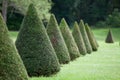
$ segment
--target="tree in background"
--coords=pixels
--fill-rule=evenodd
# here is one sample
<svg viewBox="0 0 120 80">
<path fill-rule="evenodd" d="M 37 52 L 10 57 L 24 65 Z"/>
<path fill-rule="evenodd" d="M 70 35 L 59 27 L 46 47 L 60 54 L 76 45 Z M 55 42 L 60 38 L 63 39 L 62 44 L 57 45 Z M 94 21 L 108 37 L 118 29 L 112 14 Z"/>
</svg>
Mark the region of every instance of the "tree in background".
<svg viewBox="0 0 120 80">
<path fill-rule="evenodd" d="M 45 25 L 46 25 L 50 16 L 49 9 L 50 11 L 50 12 L 54 13 L 59 23 L 62 18 L 64 17 L 69 25 L 72 26 L 74 24 L 74 20 L 75 21 L 79 22 L 80 19 L 83 19 L 85 22 L 90 24 L 91 25 L 95 25 L 98 21 L 102 21 L 106 20 L 107 15 L 111 14 L 113 12 L 114 8 L 116 8 L 120 9 L 120 2 L 119 0 L 4 0 L 0 0 L 0 7 L 1 12 L 2 10 L 5 12 L 3 13 L 5 16 L 8 11 L 8 14 L 6 18 L 8 18 L 8 22 L 7 24 L 9 28 L 10 29 L 15 30 L 19 30 L 20 24 L 22 20 L 24 15 L 25 15 L 28 5 L 31 3 L 35 4 L 38 12 Z M 4 1 L 4 2 L 5 5 L 6 3 L 6 1 L 7 1 L 8 5 L 7 4 L 8 8 L 7 10 L 5 9 L 2 9 L 2 1 Z M 15 29 L 12 29 L 16 27 L 19 27 Z M 3 6 L 5 7 L 6 5 Z M 52 10 L 51 8 L 52 5 Z"/>
<path fill-rule="evenodd" d="M 115 9 L 114 10 L 111 15 L 110 15 L 106 18 L 106 22 L 105 20 L 107 26 L 112 27 L 120 27 L 120 13 L 118 9 L 117 8 Z"/>
<path fill-rule="evenodd" d="M 32 3 L 33 3 L 37 9 L 37 11 L 39 15 L 39 16 L 43 21 L 45 24 L 46 24 L 50 16 L 49 10 L 51 9 L 51 1 L 49 0 L 50 1 L 46 0 L 0 0 L 0 11 L 2 12 L 4 19 L 7 23 L 9 31 L 10 30 L 19 30 L 20 26 L 20 25 L 25 14 L 26 14 L 27 8 L 31 2 Z"/>
<path fill-rule="evenodd" d="M 16 7 L 20 10 L 22 14 L 26 14 L 27 8 L 31 2 L 32 3 L 35 5 L 35 6 L 37 10 L 38 14 L 41 19 L 48 18 L 48 20 L 50 16 L 49 11 L 51 8 L 51 0 L 11 0 L 14 1 L 17 6 Z"/>
<path fill-rule="evenodd" d="M 104 21 L 100 21 L 95 24 L 94 26 L 99 27 L 113 27 L 117 28 L 120 27 L 120 23 L 119 25 L 120 21 L 120 13 L 118 8 L 115 8 L 113 12 L 107 16 L 106 15 L 106 19 Z"/>
<path fill-rule="evenodd" d="M 54 4 L 52 7 L 51 12 L 55 14 L 57 18 L 57 19 L 60 23 L 60 20 L 64 17 L 69 24 L 73 24 L 75 20 L 76 21 L 79 22 L 80 19 L 84 19 L 83 20 L 91 25 L 91 24 L 93 25 L 100 20 L 105 20 L 106 16 L 112 12 L 114 10 L 112 9 L 116 7 L 114 6 L 120 4 L 119 1 L 118 4 L 114 4 L 113 1 L 117 1 L 118 0 L 52 0 Z"/>
<path fill-rule="evenodd" d="M 0 3 L 0 11 L 2 14 L 5 21 L 8 26 L 8 29 L 11 30 L 19 30 L 20 26 L 22 20 L 24 15 L 23 15 L 19 9 L 18 9 L 16 5 L 15 0 L 1 0 Z"/>
<path fill-rule="evenodd" d="M 60 22 L 63 17 L 64 17 L 66 21 L 70 24 L 72 21 L 73 23 L 75 19 L 74 18 L 74 11 L 73 13 L 74 7 L 74 3 L 79 0 L 52 0 L 53 4 L 51 11 L 53 13 L 54 13 L 57 19 L 58 23 Z"/>
</svg>

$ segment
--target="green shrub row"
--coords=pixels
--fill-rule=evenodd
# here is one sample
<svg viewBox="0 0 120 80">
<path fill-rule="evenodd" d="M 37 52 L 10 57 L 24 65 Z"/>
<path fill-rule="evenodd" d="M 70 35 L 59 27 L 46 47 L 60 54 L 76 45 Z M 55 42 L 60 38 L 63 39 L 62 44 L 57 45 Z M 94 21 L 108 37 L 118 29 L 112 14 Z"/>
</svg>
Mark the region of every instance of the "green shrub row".
<svg viewBox="0 0 120 80">
<path fill-rule="evenodd" d="M 24 80 L 28 80 L 28 79 L 27 72 L 30 77 L 31 76 L 49 76 L 55 74 L 60 71 L 60 64 L 66 64 L 70 62 L 72 60 L 74 60 L 82 55 L 84 55 L 88 53 L 90 53 L 97 50 L 98 46 L 97 42 L 89 26 L 88 25 L 84 25 L 84 22 L 81 20 L 79 24 L 79 26 L 77 22 L 76 21 L 72 30 L 73 31 L 70 30 L 68 25 L 64 18 L 62 19 L 60 24 L 58 25 L 57 21 L 54 15 L 52 14 L 50 18 L 49 22 L 46 27 L 46 29 L 41 20 L 38 16 L 36 9 L 32 3 L 28 8 L 28 10 L 25 16 L 21 25 L 21 28 L 17 37 L 17 39 L 15 43 L 17 49 L 19 53 L 18 55 L 14 47 L 14 46 L 11 42 L 8 37 L 8 32 L 3 22 L 2 21 L 4 20 L 0 19 L 0 26 L 0 36 L 2 36 L 0 39 L 1 44 L 0 45 L 1 48 L 0 49 L 2 53 L 1 56 L 3 56 L 3 58 L 0 58 L 0 69 L 3 69 L 2 73 L 2 77 L 0 77 L 1 80 L 3 80 L 7 77 L 10 78 L 6 80 L 15 80 L 15 78 L 17 79 Z M 15 76 L 9 76 L 13 74 Z M 11 55 L 8 54 L 10 53 Z M 21 55 L 21 59 L 20 57 Z M 23 63 L 22 61 L 23 59 Z"/>
</svg>

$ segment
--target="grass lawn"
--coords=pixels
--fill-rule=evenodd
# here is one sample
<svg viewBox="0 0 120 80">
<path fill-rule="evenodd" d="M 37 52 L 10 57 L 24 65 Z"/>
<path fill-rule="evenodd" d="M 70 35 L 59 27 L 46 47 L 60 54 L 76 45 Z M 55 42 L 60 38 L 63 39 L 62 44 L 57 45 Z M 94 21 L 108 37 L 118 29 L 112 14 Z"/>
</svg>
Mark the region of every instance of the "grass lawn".
<svg viewBox="0 0 120 80">
<path fill-rule="evenodd" d="M 120 39 L 120 28 L 116 28 L 115 30 L 115 28 L 113 29 L 112 30 L 114 37 L 114 38 L 116 42 L 113 44 L 106 44 L 104 41 L 106 37 L 108 30 L 106 29 L 93 29 L 94 34 L 95 32 L 95 37 L 96 37 L 98 41 L 100 46 L 98 51 L 97 52 L 93 52 L 90 56 L 89 54 L 83 57 L 81 57 L 72 62 L 68 63 L 70 64 L 62 65 L 61 70 L 57 75 L 54 75 L 50 77 L 34 77 L 29 79 L 32 80 L 120 80 L 120 49 L 119 42 L 118 42 Z M 10 32 L 10 34 L 11 38 L 15 41 L 17 34 L 17 32 Z"/>
</svg>

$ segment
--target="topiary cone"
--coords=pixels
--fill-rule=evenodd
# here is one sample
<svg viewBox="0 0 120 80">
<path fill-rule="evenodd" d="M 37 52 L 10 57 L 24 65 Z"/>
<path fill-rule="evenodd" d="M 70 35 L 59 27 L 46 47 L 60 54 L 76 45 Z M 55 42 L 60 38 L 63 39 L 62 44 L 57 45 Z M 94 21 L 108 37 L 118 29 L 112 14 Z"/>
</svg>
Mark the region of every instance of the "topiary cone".
<svg viewBox="0 0 120 80">
<path fill-rule="evenodd" d="M 29 75 L 30 76 L 39 76 L 43 75 L 44 76 L 48 76 L 54 74 L 60 70 L 60 66 L 56 55 L 51 43 L 47 34 L 45 27 L 44 27 L 42 22 L 38 17 L 38 15 L 35 8 L 33 4 L 31 4 L 28 9 L 26 16 L 25 16 L 21 26 L 21 28 L 16 41 L 16 46 L 22 58 Z"/>
<path fill-rule="evenodd" d="M 88 25 L 90 32 L 91 30 L 91 35 L 93 36 L 96 46 L 99 47 L 99 45 L 94 35 L 94 34 L 89 26 L 90 25 Z"/>
<path fill-rule="evenodd" d="M 99 45 L 94 35 L 94 34 L 88 24 L 88 27 L 94 40 L 97 47 L 98 49 Z"/>
<path fill-rule="evenodd" d="M 76 43 L 77 43 L 78 48 L 80 52 L 80 54 L 85 55 L 87 53 L 86 49 L 82 36 L 77 22 L 75 22 L 74 25 L 72 33 Z"/>
<path fill-rule="evenodd" d="M 114 41 L 112 33 L 110 29 L 109 30 L 109 31 L 106 38 L 105 42 L 108 43 L 114 43 Z"/>
<path fill-rule="evenodd" d="M 93 36 L 95 43 L 98 49 L 99 45 L 94 35 L 94 34 L 90 28 L 89 28 L 91 32 L 92 37 Z"/>
<path fill-rule="evenodd" d="M 55 50 L 60 63 L 63 64 L 68 63 L 70 60 L 70 56 L 66 45 L 60 30 L 58 26 L 58 24 L 54 15 L 52 14 L 50 18 L 49 22 L 47 26 L 47 31 L 50 39 Z"/>
<path fill-rule="evenodd" d="M 93 51 L 97 51 L 97 47 L 98 49 L 96 42 L 95 43 L 95 38 L 93 36 L 91 32 L 92 32 L 90 28 L 86 22 L 85 26 L 88 37 L 91 44 L 92 48 Z"/>
<path fill-rule="evenodd" d="M 20 57 L 19 54 L 18 54 L 16 49 L 15 46 L 12 41 L 9 37 L 8 30 L 4 21 L 0 13 L 0 80 L 28 80 L 28 76 L 26 70 Z"/>
<path fill-rule="evenodd" d="M 79 50 L 75 41 L 69 28 L 64 18 L 61 20 L 60 27 L 60 29 L 61 31 L 66 44 L 71 58 L 71 60 L 73 60 L 80 56 Z"/>
<path fill-rule="evenodd" d="M 83 20 L 80 20 L 80 21 L 79 25 L 82 36 L 86 47 L 87 53 L 91 54 L 90 53 L 92 52 L 92 48 L 90 43 L 86 32 L 85 27 Z"/>
</svg>

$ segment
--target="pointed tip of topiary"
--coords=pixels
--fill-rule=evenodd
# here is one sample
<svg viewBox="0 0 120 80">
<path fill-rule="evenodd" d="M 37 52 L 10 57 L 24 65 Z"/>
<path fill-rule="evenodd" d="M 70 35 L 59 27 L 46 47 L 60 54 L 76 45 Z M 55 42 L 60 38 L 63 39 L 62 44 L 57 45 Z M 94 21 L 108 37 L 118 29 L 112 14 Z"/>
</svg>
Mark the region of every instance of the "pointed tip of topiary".
<svg viewBox="0 0 120 80">
<path fill-rule="evenodd" d="M 81 18 L 80 23 L 84 24 L 84 22 Z"/>
<path fill-rule="evenodd" d="M 55 20 L 56 20 L 56 18 L 54 14 L 51 14 L 50 19 Z"/>
<path fill-rule="evenodd" d="M 60 28 L 62 28 L 65 27 L 63 28 L 68 27 L 68 25 L 65 19 L 63 18 L 62 17 L 60 24 Z"/>
<path fill-rule="evenodd" d="M 62 23 L 66 23 L 66 20 L 63 18 L 62 17 L 60 24 Z"/>
<path fill-rule="evenodd" d="M 78 23 L 79 22 L 75 21 L 74 25 L 78 25 Z"/>
<path fill-rule="evenodd" d="M 28 7 L 27 11 L 25 15 L 29 16 L 33 17 L 31 16 L 36 16 L 37 15 L 38 17 L 38 14 L 35 6 L 32 2 Z"/>
<path fill-rule="evenodd" d="M 65 18 L 62 18 L 61 21 L 62 23 L 62 21 L 66 22 Z"/>
<path fill-rule="evenodd" d="M 77 21 L 75 21 L 73 27 L 73 29 L 76 29 L 74 28 L 79 29 L 78 25 L 79 26 Z"/>
<path fill-rule="evenodd" d="M 54 14 L 51 14 L 49 21 L 47 25 L 47 29 L 50 28 L 54 27 L 58 27 L 58 23 Z"/>
<path fill-rule="evenodd" d="M 84 26 L 84 22 L 81 18 L 79 25 L 80 26 Z"/>
</svg>

